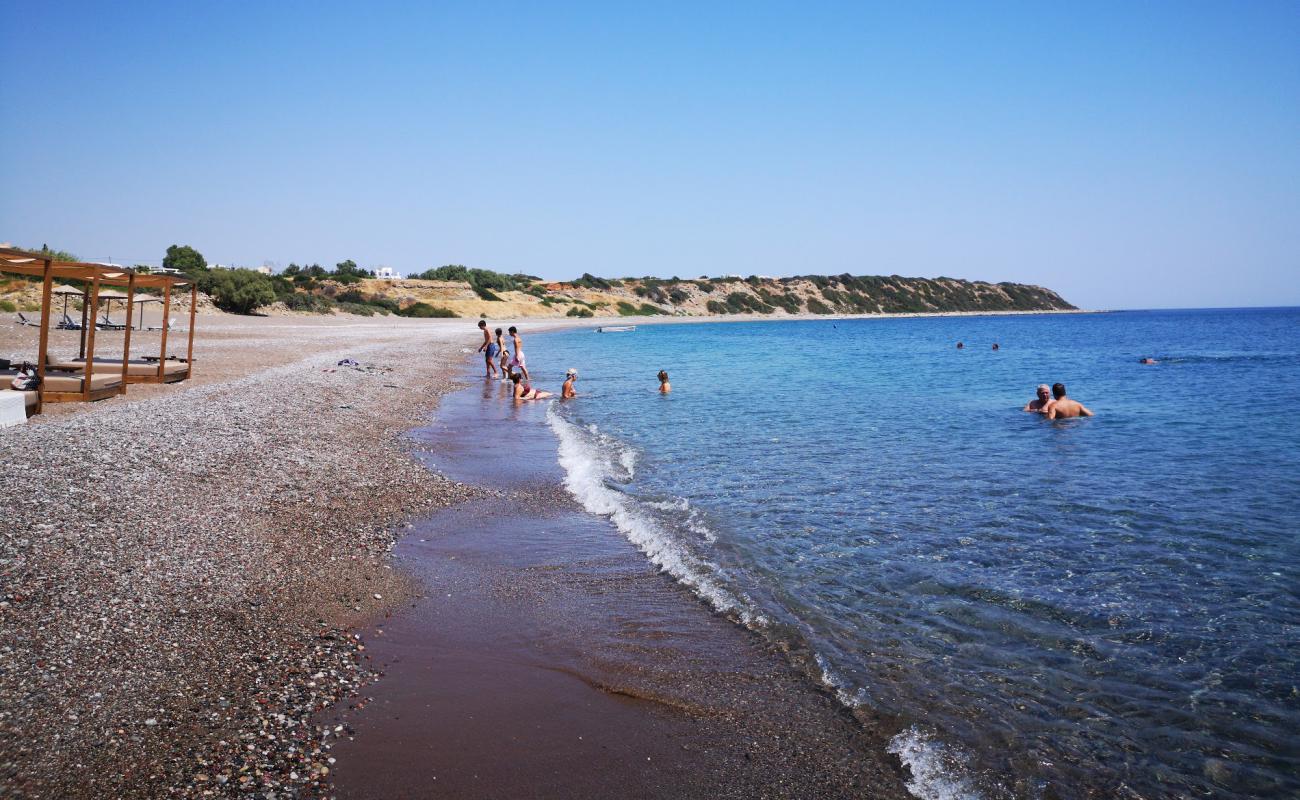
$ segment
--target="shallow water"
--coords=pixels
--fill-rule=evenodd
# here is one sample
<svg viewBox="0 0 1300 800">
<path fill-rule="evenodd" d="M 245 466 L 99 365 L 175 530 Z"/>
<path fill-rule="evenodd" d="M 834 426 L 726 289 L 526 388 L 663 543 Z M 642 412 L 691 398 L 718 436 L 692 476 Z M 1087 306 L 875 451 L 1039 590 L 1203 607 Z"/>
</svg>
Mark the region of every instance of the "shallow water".
<svg viewBox="0 0 1300 800">
<path fill-rule="evenodd" d="M 554 404 L 550 414 L 568 487 L 591 512 L 609 516 L 642 551 L 722 611 L 781 640 L 847 703 L 896 715 L 905 725 L 891 747 L 913 769 L 915 794 L 928 797 L 1287 796 L 1300 790 L 1297 634 L 1300 490 L 1300 429 L 1289 415 L 1289 399 L 1300 393 L 1300 310 L 1283 309 L 644 326 L 631 333 L 564 332 L 530 339 L 534 384 L 555 390 L 565 367 L 581 369 L 579 400 Z M 1038 383 L 1057 380 L 1099 415 L 1091 419 L 1051 422 L 1020 411 Z M 675 392 L 659 396 L 654 374 L 669 369 Z"/>
</svg>

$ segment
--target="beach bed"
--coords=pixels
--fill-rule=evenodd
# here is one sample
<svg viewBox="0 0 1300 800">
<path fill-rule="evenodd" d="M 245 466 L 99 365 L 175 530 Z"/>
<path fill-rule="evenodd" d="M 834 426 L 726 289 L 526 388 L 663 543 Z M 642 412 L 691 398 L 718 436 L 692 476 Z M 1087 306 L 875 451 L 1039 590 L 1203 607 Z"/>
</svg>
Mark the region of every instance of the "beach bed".
<svg viewBox="0 0 1300 800">
<path fill-rule="evenodd" d="M 143 359 L 131 359 L 126 362 L 126 380 L 127 384 L 138 383 L 173 383 L 182 381 L 189 377 L 190 363 L 177 360 L 169 360 L 163 361 Z M 84 371 L 86 364 L 85 359 L 62 359 L 48 358 L 47 367 L 54 370 Z M 114 359 L 99 360 L 95 359 L 93 369 L 95 374 L 113 374 L 121 376 L 123 368 L 123 361 Z"/>
<path fill-rule="evenodd" d="M 45 402 L 74 402 L 86 400 L 97 401 L 122 393 L 124 389 L 120 374 L 106 374 L 96 373 L 91 378 L 87 395 L 84 370 L 77 373 L 47 372 L 42 381 L 40 392 L 27 392 L 23 394 L 39 395 L 37 400 Z M 7 384 L 17 374 L 17 370 L 0 370 L 0 380 Z"/>
</svg>

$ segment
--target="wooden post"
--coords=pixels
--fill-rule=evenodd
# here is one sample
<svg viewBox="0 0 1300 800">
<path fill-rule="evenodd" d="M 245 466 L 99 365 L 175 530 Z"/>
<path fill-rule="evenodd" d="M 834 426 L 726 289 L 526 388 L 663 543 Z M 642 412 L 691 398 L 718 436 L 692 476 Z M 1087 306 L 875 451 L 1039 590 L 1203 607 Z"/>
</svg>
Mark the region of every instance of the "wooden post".
<svg viewBox="0 0 1300 800">
<path fill-rule="evenodd" d="M 79 359 L 84 359 L 86 352 L 87 326 L 87 309 L 88 297 L 83 289 L 83 305 L 81 319 L 81 328 L 79 334 Z"/>
<path fill-rule="evenodd" d="M 128 288 L 126 304 L 126 315 L 124 337 L 121 393 L 125 395 L 129 368 L 130 350 L 134 301 L 135 274 L 131 273 L 128 278 Z"/>
<path fill-rule="evenodd" d="M 85 402 L 89 402 L 91 398 L 92 377 L 94 372 L 94 357 L 95 337 L 97 326 L 93 324 L 98 312 L 99 274 L 94 274 L 88 303 L 83 303 L 83 318 L 88 304 L 90 313 L 91 325 L 87 333 L 87 339 L 86 358 L 83 381 L 83 398 Z"/>
<path fill-rule="evenodd" d="M 197 285 L 191 282 L 191 307 L 188 337 L 187 360 L 188 369 L 186 377 L 189 379 L 193 377 L 193 351 L 196 322 L 197 292 Z"/>
<path fill-rule="evenodd" d="M 165 371 L 166 349 L 168 334 L 170 304 L 172 281 L 169 277 L 165 284 L 160 353 L 157 374 L 160 381 L 164 378 Z"/>
<path fill-rule="evenodd" d="M 37 371 L 39 376 L 37 414 L 41 412 L 45 390 L 46 365 L 49 334 L 49 319 L 51 314 L 52 286 L 52 259 L 46 258 L 44 262 L 42 297 L 42 306 L 41 327 L 39 338 Z"/>
</svg>

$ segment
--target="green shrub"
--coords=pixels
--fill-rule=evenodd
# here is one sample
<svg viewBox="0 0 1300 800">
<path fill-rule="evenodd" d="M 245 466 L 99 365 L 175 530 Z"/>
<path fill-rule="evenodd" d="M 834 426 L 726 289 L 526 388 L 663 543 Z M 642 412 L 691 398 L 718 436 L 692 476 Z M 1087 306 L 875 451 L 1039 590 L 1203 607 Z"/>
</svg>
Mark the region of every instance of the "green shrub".
<svg viewBox="0 0 1300 800">
<path fill-rule="evenodd" d="M 349 302 L 343 302 L 338 305 L 338 309 L 344 312 L 367 317 L 373 316 L 376 312 L 376 308 L 368 304 Z"/>
<path fill-rule="evenodd" d="M 488 288 L 471 284 L 471 287 L 476 294 L 482 299 L 488 301 L 501 301 L 501 298 L 495 294 Z"/>
<path fill-rule="evenodd" d="M 834 313 L 833 310 L 815 298 L 808 300 L 807 307 L 810 312 L 817 314 L 830 314 Z"/>
<path fill-rule="evenodd" d="M 16 304 L 8 300 L 0 300 L 0 311 L 7 312 L 15 312 L 19 309 Z"/>
<path fill-rule="evenodd" d="M 198 289 L 211 296 L 215 305 L 222 310 L 234 313 L 245 314 L 276 301 L 277 297 L 274 283 L 266 276 L 248 269 L 222 270 L 203 271 L 194 277 Z"/>
<path fill-rule="evenodd" d="M 714 300 L 709 300 L 706 304 L 706 309 L 713 314 L 726 314 L 730 313 L 729 309 L 724 303 Z"/>
<path fill-rule="evenodd" d="M 575 307 L 570 308 L 566 314 L 567 317 L 593 317 L 594 315 L 590 309 L 575 306 Z"/>
<path fill-rule="evenodd" d="M 402 316 L 418 318 L 455 318 L 459 316 L 449 309 L 438 307 L 422 302 L 418 302 L 397 311 L 397 313 Z"/>
<path fill-rule="evenodd" d="M 634 316 L 639 314 L 638 309 L 634 306 L 624 301 L 619 301 L 617 304 L 617 310 L 621 316 Z"/>
<path fill-rule="evenodd" d="M 612 282 L 599 278 L 588 273 L 584 273 L 580 278 L 571 282 L 573 286 L 590 289 L 607 290 L 613 286 Z"/>
</svg>

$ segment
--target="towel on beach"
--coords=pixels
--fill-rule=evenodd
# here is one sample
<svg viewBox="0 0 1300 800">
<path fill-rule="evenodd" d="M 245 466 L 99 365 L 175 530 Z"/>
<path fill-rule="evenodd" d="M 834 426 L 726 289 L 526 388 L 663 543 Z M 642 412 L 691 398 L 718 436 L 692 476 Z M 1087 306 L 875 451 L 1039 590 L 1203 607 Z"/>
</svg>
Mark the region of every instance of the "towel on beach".
<svg viewBox="0 0 1300 800">
<path fill-rule="evenodd" d="M 0 427 L 7 427 L 26 423 L 25 397 L 22 392 L 6 390 L 0 390 Z"/>
</svg>

